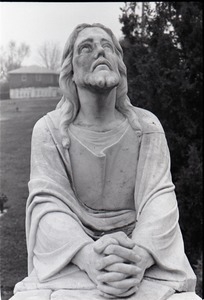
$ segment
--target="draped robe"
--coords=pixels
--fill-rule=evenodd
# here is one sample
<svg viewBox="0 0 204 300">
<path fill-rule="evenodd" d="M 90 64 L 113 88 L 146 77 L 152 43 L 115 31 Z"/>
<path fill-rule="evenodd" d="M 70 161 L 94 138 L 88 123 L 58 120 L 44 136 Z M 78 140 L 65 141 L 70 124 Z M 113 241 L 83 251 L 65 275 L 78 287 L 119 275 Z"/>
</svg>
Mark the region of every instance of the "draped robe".
<svg viewBox="0 0 204 300">
<path fill-rule="evenodd" d="M 135 210 L 130 209 L 106 211 L 97 211 L 83 205 L 78 200 L 74 189 L 72 168 L 70 159 L 69 150 L 63 147 L 59 128 L 61 108 L 49 113 L 38 121 L 33 128 L 31 158 L 31 172 L 29 184 L 29 195 L 26 208 L 26 234 L 28 254 L 28 277 L 16 285 L 15 292 L 38 289 L 43 290 L 49 289 L 53 291 L 61 289 L 73 290 L 75 289 L 94 290 L 95 286 L 86 273 L 82 271 L 71 262 L 73 257 L 82 247 L 98 238 L 103 234 L 120 230 L 125 231 L 134 241 L 137 245 L 146 249 L 153 257 L 155 264 L 145 272 L 144 280 L 149 284 L 157 284 L 178 292 L 195 290 L 196 278 L 185 255 L 183 241 L 178 222 L 179 218 L 178 207 L 170 171 L 170 156 L 163 128 L 158 120 L 152 113 L 140 108 L 134 108 L 136 117 L 139 125 L 135 133 L 138 139 L 138 144 L 135 150 L 137 162 L 134 196 Z M 36 252 L 36 243 L 40 243 L 37 235 L 40 222 L 46 218 L 53 221 L 52 236 L 56 234 L 49 252 Z M 62 232 L 59 232 L 57 222 L 61 223 Z M 48 231 L 47 242 L 51 242 Z"/>
</svg>

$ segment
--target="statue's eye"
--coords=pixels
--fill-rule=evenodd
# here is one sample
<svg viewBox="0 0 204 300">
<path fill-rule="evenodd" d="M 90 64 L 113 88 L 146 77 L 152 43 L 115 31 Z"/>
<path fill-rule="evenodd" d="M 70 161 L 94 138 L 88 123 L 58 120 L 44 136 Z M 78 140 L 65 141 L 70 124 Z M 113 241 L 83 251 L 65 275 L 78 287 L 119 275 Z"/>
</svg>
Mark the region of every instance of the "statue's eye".
<svg viewBox="0 0 204 300">
<path fill-rule="evenodd" d="M 82 53 L 88 53 L 92 51 L 92 46 L 89 44 L 84 44 L 80 47 L 79 52 Z"/>
<path fill-rule="evenodd" d="M 109 43 L 103 43 L 103 45 L 102 45 L 104 49 L 107 49 L 113 51 L 113 46 Z"/>
</svg>

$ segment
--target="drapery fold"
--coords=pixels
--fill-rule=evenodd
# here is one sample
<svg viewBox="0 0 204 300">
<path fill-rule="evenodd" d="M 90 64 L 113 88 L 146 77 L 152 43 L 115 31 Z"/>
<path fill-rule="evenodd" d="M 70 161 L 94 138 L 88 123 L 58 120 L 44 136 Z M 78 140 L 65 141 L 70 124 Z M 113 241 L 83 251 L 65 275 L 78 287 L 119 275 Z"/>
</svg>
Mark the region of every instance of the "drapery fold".
<svg viewBox="0 0 204 300">
<path fill-rule="evenodd" d="M 145 278 L 152 281 L 156 281 L 180 291 L 194 291 L 196 282 L 195 276 L 184 253 L 183 242 L 178 222 L 179 214 L 173 185 L 170 172 L 170 156 L 164 132 L 157 118 L 149 112 L 135 107 L 135 113 L 141 126 L 136 133 L 140 138 L 139 149 L 139 157 L 135 187 L 135 211 L 131 210 L 105 211 L 92 210 L 78 201 L 75 195 L 69 151 L 62 146 L 59 130 L 60 113 L 61 109 L 49 113 L 37 122 L 33 130 L 31 160 L 31 175 L 29 185 L 29 196 L 26 209 L 26 231 L 28 254 L 28 273 L 35 271 L 40 282 L 51 282 L 52 278 L 69 266 L 73 257 L 79 249 L 88 243 L 106 233 L 122 230 L 132 237 L 136 244 L 148 250 L 154 258 L 156 264 L 146 271 Z M 55 244 L 55 248 L 47 248 L 37 238 L 39 230 L 50 226 L 52 222 L 51 216 L 53 216 L 56 231 L 55 236 L 63 227 L 71 229 L 64 232 L 64 238 L 59 239 L 59 245 Z M 60 220 L 63 213 L 64 225 L 57 225 L 57 220 Z M 54 235 L 50 234 L 48 239 L 54 243 Z M 74 237 L 78 237 L 74 244 Z M 89 285 L 91 281 L 87 278 Z"/>
</svg>

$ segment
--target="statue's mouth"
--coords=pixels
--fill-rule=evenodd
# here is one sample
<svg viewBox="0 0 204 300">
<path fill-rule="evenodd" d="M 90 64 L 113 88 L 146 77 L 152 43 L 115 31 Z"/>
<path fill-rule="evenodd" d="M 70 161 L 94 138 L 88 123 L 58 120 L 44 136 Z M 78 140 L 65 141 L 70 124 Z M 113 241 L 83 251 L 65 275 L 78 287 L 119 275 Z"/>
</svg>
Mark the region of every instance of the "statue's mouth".
<svg viewBox="0 0 204 300">
<path fill-rule="evenodd" d="M 112 68 L 111 69 L 111 64 L 109 63 L 110 62 L 104 59 L 98 59 L 93 65 L 93 71 L 99 66 L 104 67 L 106 70 L 107 68 L 111 70 Z"/>
</svg>

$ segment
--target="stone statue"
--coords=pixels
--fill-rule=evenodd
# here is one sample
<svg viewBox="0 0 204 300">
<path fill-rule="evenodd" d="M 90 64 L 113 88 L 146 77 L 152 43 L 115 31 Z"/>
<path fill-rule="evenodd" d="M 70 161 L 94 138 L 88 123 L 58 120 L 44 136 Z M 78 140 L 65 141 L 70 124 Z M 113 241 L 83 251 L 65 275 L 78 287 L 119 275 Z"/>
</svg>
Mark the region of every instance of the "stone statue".
<svg viewBox="0 0 204 300">
<path fill-rule="evenodd" d="M 170 157 L 164 131 L 158 119 L 148 111 L 132 106 L 127 96 L 127 79 L 122 50 L 111 30 L 100 24 L 81 24 L 74 29 L 65 46 L 59 82 L 63 95 L 55 110 L 50 112 L 36 123 L 32 136 L 31 169 L 26 215 L 26 233 L 28 253 L 28 276 L 15 286 L 13 300 L 24 299 L 53 300 L 86 299 L 93 300 L 111 298 L 119 299 L 125 297 L 136 300 L 187 299 L 200 299 L 195 293 L 196 278 L 185 255 L 183 242 L 178 222 L 178 208 L 170 172 Z"/>
</svg>

